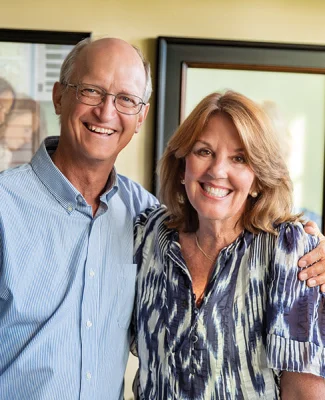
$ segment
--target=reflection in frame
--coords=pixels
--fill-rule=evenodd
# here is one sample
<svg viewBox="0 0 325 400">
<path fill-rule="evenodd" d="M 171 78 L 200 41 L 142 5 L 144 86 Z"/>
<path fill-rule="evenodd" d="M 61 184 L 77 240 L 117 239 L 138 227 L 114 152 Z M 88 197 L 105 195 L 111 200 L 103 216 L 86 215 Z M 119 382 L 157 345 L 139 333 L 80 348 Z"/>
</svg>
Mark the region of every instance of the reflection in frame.
<svg viewBox="0 0 325 400">
<path fill-rule="evenodd" d="M 23 30 L 0 29 L 0 171 L 29 161 L 45 137 L 59 134 L 59 121 L 54 111 L 52 100 L 52 90 L 54 82 L 59 80 L 60 68 L 65 57 L 75 44 L 82 39 L 90 36 L 90 33 L 82 32 L 70 32 Z"/>
<path fill-rule="evenodd" d="M 324 227 L 324 137 L 325 115 L 325 47 L 321 46 L 267 43 L 222 41 L 160 37 L 158 41 L 158 71 L 156 159 L 160 158 L 168 140 L 178 126 L 202 98 L 211 92 L 230 89 L 240 92 L 261 104 L 274 121 L 294 185 L 294 203 L 296 210 L 303 210 L 306 216 Z"/>
</svg>

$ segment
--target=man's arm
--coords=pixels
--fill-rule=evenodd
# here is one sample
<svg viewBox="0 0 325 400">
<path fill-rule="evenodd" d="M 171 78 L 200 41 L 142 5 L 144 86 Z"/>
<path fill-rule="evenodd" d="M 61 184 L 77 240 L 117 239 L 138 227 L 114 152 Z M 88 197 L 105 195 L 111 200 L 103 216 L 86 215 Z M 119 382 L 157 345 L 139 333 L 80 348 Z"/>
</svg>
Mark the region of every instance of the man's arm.
<svg viewBox="0 0 325 400">
<path fill-rule="evenodd" d="M 306 223 L 304 228 L 307 233 L 318 236 L 320 241 L 318 245 L 315 249 L 308 253 L 299 260 L 298 265 L 301 268 L 309 267 L 305 269 L 299 273 L 299 279 L 303 281 L 307 281 L 307 285 L 311 287 L 316 286 L 320 286 L 321 291 L 325 293 L 325 237 L 320 231 L 316 223 L 312 221 Z"/>
<path fill-rule="evenodd" d="M 281 377 L 280 383 L 281 393 L 281 400 L 325 400 L 325 380 L 324 378 L 307 373 L 290 372 L 284 371 Z"/>
</svg>

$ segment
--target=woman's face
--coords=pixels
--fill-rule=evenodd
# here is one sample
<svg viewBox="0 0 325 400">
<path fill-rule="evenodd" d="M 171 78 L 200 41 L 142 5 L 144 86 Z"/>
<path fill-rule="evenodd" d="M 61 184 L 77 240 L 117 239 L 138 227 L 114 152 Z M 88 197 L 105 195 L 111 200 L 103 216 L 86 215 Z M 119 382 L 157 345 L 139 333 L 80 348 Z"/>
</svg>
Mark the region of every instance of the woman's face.
<svg viewBox="0 0 325 400">
<path fill-rule="evenodd" d="M 185 178 L 185 187 L 188 198 L 192 205 L 197 211 L 200 222 L 204 220 L 211 220 L 225 222 L 235 225 L 243 214 L 248 195 L 252 188 L 255 176 L 253 170 L 247 165 L 244 149 L 234 124 L 226 115 L 218 114 L 213 116 L 209 119 L 208 123 L 189 154 L 186 158 Z"/>
</svg>

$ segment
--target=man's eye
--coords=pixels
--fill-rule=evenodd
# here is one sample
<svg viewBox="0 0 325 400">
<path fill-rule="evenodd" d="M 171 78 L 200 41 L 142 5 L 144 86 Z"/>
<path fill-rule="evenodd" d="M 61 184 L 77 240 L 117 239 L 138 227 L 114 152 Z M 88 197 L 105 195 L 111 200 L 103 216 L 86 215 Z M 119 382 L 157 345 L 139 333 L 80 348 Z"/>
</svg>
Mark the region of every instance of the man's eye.
<svg viewBox="0 0 325 400">
<path fill-rule="evenodd" d="M 122 95 L 124 94 L 118 96 L 118 98 L 119 102 L 125 105 L 132 106 L 136 106 L 137 104 L 137 103 L 134 98 L 131 97 L 127 95 Z"/>
<path fill-rule="evenodd" d="M 87 87 L 85 88 L 83 88 L 81 92 L 83 94 L 81 95 L 90 96 L 99 96 L 101 95 L 99 91 L 93 88 Z"/>
<path fill-rule="evenodd" d="M 129 97 L 125 96 L 121 96 L 120 99 L 127 102 L 130 102 L 131 100 Z"/>
</svg>

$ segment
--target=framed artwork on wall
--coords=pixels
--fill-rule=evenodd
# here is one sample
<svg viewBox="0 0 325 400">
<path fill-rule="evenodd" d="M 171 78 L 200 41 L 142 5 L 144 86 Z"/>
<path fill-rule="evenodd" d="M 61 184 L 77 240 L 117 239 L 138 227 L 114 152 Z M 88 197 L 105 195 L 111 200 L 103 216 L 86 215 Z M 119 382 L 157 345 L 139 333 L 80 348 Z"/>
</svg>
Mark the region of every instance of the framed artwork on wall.
<svg viewBox="0 0 325 400">
<path fill-rule="evenodd" d="M 156 133 L 156 144 L 155 153 L 156 161 L 160 158 L 169 139 L 180 123 L 184 120 L 199 101 L 205 96 L 215 91 L 235 90 L 253 99 L 264 107 L 276 126 L 281 146 L 284 152 L 294 186 L 294 202 L 295 210 L 304 212 L 307 218 L 314 220 L 324 229 L 324 192 L 325 104 L 325 46 L 276 43 L 231 41 L 169 37 L 158 37 Z M 158 183 L 156 179 L 156 192 L 158 192 Z"/>
<path fill-rule="evenodd" d="M 76 43 L 85 38 L 90 36 L 90 32 L 68 32 L 0 29 L 0 171 L 29 161 L 43 139 L 47 136 L 59 135 L 59 123 L 52 104 L 52 89 L 54 82 L 59 80 L 60 67 L 65 57 Z"/>
</svg>

